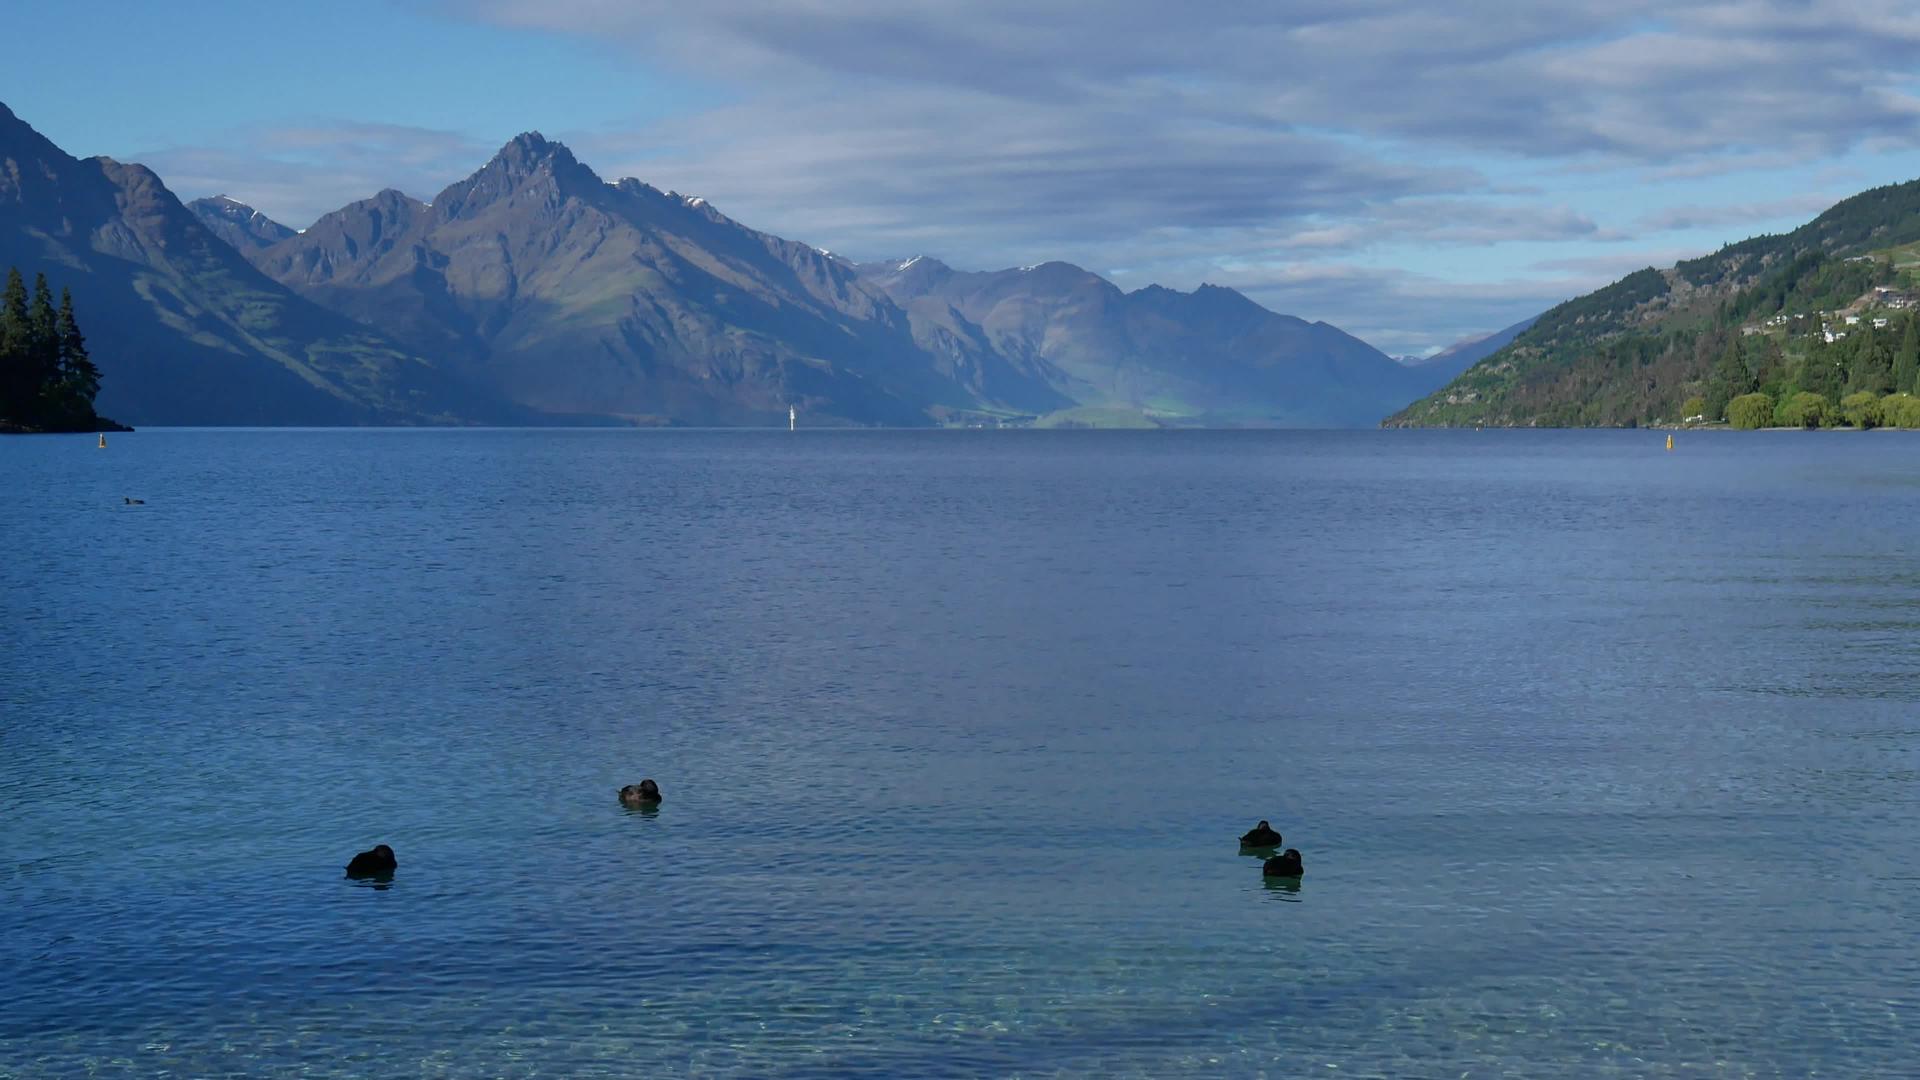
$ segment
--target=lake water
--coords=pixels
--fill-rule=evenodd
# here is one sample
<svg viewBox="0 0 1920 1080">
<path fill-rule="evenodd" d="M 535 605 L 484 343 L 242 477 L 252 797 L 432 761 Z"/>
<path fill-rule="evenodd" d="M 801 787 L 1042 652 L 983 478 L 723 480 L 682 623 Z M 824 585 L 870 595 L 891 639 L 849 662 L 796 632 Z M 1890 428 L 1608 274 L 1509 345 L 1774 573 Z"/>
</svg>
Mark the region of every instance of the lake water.
<svg viewBox="0 0 1920 1080">
<path fill-rule="evenodd" d="M 0 1076 L 1699 1076 L 1869 1076 L 1910 1070 L 1920 1009 L 1920 438 L 1906 435 L 1681 433 L 1671 454 L 1660 432 L 1061 432 L 154 431 L 0 442 Z M 1305 854 L 1299 887 L 1268 886 L 1234 839 L 1264 816 Z M 381 841 L 399 853 L 390 888 L 343 879 L 346 858 Z M 650 775 L 666 792 L 657 815 L 622 810 L 615 790 Z"/>
</svg>

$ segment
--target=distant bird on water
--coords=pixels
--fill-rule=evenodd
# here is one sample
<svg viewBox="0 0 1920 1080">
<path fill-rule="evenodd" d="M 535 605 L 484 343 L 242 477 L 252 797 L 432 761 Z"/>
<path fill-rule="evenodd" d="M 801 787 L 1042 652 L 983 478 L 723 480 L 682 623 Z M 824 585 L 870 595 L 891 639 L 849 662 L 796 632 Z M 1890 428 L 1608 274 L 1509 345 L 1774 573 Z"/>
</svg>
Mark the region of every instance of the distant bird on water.
<svg viewBox="0 0 1920 1080">
<path fill-rule="evenodd" d="M 1272 878 L 1289 878 L 1303 876 L 1303 867 L 1301 855 L 1296 849 L 1289 848 L 1284 852 L 1265 861 L 1262 870 L 1263 877 Z"/>
<path fill-rule="evenodd" d="M 372 849 L 355 855 L 346 867 L 346 876 L 353 878 L 373 878 L 390 876 L 397 867 L 397 861 L 391 847 L 381 843 Z"/>
<path fill-rule="evenodd" d="M 1263 819 L 1255 827 L 1240 838 L 1240 842 L 1243 847 L 1262 848 L 1278 847 L 1283 841 L 1282 835 L 1270 827 L 1269 822 Z"/>
<path fill-rule="evenodd" d="M 661 793 L 655 781 L 649 778 L 643 780 L 637 785 L 627 785 L 620 789 L 619 800 L 623 806 L 634 809 L 658 806 L 662 801 Z"/>
<path fill-rule="evenodd" d="M 137 499 L 130 497 L 123 497 L 125 505 L 144 505 L 145 500 L 141 499 Z"/>
</svg>

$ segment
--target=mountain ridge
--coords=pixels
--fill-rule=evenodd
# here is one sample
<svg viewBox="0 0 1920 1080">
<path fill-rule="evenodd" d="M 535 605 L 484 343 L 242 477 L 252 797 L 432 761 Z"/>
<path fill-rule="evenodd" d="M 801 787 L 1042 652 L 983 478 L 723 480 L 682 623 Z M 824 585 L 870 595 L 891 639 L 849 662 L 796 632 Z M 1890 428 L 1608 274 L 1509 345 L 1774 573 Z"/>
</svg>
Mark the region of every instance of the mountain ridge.
<svg viewBox="0 0 1920 1080">
<path fill-rule="evenodd" d="M 424 203 L 392 191 L 333 210 L 300 234 L 245 253 L 264 273 L 315 302 L 384 330 L 415 350 L 440 357 L 488 389 L 534 408 L 598 409 L 686 422 L 775 424 L 791 404 L 826 422 L 931 423 L 1030 417 L 1084 405 L 1150 410 L 1190 421 L 1358 426 L 1431 385 L 1337 328 L 1273 313 L 1236 291 L 1208 284 L 1189 294 L 1152 285 L 1129 293 L 1085 269 L 1057 260 L 965 281 L 995 286 L 1006 311 L 1028 308 L 1039 321 L 1024 328 L 982 325 L 980 314 L 935 294 L 962 273 L 929 256 L 865 265 L 740 224 L 703 198 L 662 190 L 633 178 L 604 181 L 562 144 L 528 131 L 509 140 L 486 164 Z M 544 358 L 562 346 L 580 359 L 563 371 Z"/>
</svg>

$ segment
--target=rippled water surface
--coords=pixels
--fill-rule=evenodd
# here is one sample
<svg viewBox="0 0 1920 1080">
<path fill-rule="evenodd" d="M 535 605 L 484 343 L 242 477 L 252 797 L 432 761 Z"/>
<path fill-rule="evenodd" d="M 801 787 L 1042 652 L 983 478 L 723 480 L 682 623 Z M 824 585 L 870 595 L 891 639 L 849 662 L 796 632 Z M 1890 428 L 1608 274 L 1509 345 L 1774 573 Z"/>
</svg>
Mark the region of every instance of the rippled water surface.
<svg viewBox="0 0 1920 1080">
<path fill-rule="evenodd" d="M 1902 435 L 1729 434 L 1577 433 L 155 432 L 0 440 L 0 1076 L 1260 1075 L 1529 1077 L 1897 1075 L 1912 1067 L 1920 994 L 1920 440 Z M 1266 816 L 1305 854 L 1298 888 L 1267 886 L 1234 838 Z M 350 854 L 384 840 L 401 861 L 389 888 L 343 879 Z M 666 791 L 657 814 L 623 811 L 614 792 L 649 775 Z"/>
</svg>

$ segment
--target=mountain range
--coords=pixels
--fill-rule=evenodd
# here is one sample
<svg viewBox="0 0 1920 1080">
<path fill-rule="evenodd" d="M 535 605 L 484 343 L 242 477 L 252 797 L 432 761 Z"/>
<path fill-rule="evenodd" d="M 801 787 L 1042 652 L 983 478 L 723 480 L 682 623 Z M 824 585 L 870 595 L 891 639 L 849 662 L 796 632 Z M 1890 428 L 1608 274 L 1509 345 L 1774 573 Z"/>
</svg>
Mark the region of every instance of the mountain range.
<svg viewBox="0 0 1920 1080">
<path fill-rule="evenodd" d="M 704 201 L 628 179 L 607 183 L 563 146 L 531 132 L 512 139 L 483 167 L 424 202 L 390 189 L 339 209 L 297 232 L 225 196 L 182 204 L 149 169 L 104 158 L 74 159 L 0 105 L 0 260 L 73 289 L 106 376 L 99 408 L 134 424 L 594 423 L 752 425 L 782 422 L 792 404 L 813 424 L 1001 423 L 1090 408 L 1128 414 L 1159 425 L 1364 426 L 1440 384 L 1444 370 L 1403 365 L 1334 327 L 1277 314 L 1228 288 L 1122 290 L 1100 276 L 1062 262 L 983 274 L 957 271 L 929 257 L 863 264 L 743 226 Z"/>
<path fill-rule="evenodd" d="M 70 286 L 105 378 L 98 404 L 104 414 L 138 424 L 360 424 L 522 419 L 527 411 L 484 394 L 372 328 L 305 300 L 258 272 L 237 250 L 211 233 L 147 168 L 101 157 L 79 160 L 63 152 L 0 104 L 0 265 L 47 275 L 56 289 Z"/>
</svg>

